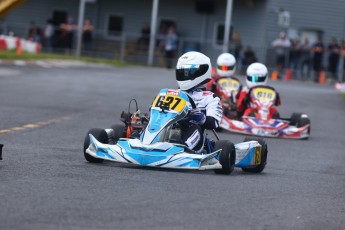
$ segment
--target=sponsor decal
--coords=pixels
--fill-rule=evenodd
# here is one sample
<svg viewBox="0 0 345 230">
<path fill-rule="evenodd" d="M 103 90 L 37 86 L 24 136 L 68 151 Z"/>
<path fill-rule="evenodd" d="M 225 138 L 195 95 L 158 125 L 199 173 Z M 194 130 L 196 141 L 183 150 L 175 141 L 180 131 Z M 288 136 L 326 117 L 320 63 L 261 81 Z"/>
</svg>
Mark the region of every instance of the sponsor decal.
<svg viewBox="0 0 345 230">
<path fill-rule="evenodd" d="M 204 91 L 203 94 L 203 96 L 205 96 L 213 94 L 211 91 Z"/>
<path fill-rule="evenodd" d="M 167 94 L 170 95 L 178 96 L 180 93 L 180 91 L 178 90 L 168 89 Z"/>
<path fill-rule="evenodd" d="M 255 165 L 259 165 L 261 162 L 261 156 L 262 148 L 261 146 L 257 146 L 255 149 L 254 164 Z"/>
</svg>

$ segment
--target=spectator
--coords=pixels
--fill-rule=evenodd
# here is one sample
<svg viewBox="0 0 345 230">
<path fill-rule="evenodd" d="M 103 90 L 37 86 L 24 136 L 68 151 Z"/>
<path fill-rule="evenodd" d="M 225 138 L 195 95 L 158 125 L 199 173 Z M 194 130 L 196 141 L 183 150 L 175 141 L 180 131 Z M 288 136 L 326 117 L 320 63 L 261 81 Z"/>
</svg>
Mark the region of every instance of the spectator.
<svg viewBox="0 0 345 230">
<path fill-rule="evenodd" d="M 164 66 L 164 59 L 165 53 L 164 49 L 165 45 L 165 35 L 166 37 L 165 27 L 162 25 L 160 25 L 159 30 L 156 36 L 156 55 L 158 56 L 159 62 L 159 66 Z"/>
<path fill-rule="evenodd" d="M 139 49 L 147 50 L 149 44 L 150 34 L 150 27 L 148 23 L 146 22 L 145 22 L 141 30 L 141 36 L 138 41 L 138 45 Z"/>
<path fill-rule="evenodd" d="M 336 38 L 332 38 L 331 42 L 330 43 L 327 48 L 328 48 L 329 53 L 328 60 L 328 71 L 330 72 L 330 76 L 332 81 L 336 81 L 337 79 L 338 67 L 340 56 L 340 47 L 338 43 Z"/>
<path fill-rule="evenodd" d="M 167 35 L 165 37 L 165 52 L 166 68 L 171 69 L 173 66 L 173 60 L 175 56 L 177 49 L 178 41 L 178 37 L 175 31 L 175 27 L 174 26 L 170 26 L 168 29 Z"/>
<path fill-rule="evenodd" d="M 69 17 L 68 18 L 66 22 L 66 23 L 61 24 L 60 27 L 61 31 L 59 41 L 61 48 L 63 48 L 65 50 L 65 54 L 70 54 L 72 49 L 73 49 L 74 31 L 76 28 L 75 24 L 73 24 L 73 18 Z"/>
<path fill-rule="evenodd" d="M 46 48 L 48 52 L 52 52 L 53 39 L 54 33 L 54 27 L 52 19 L 48 19 L 50 20 L 47 20 L 47 23 L 44 29 L 44 43 Z"/>
<path fill-rule="evenodd" d="M 37 28 L 35 21 L 31 21 L 30 26 L 28 32 L 27 39 L 35 42 L 41 42 L 42 31 L 41 30 L 38 26 Z"/>
<path fill-rule="evenodd" d="M 233 32 L 232 35 L 229 49 L 229 53 L 232 53 L 234 56 L 236 60 L 240 60 L 240 53 L 242 49 L 242 47 L 241 38 L 239 34 L 235 32 Z"/>
<path fill-rule="evenodd" d="M 84 52 L 85 50 L 88 54 L 89 53 L 92 47 L 92 42 L 93 38 L 92 33 L 94 29 L 94 26 L 92 24 L 90 19 L 86 19 L 85 18 L 84 23 L 82 30 L 82 41 Z"/>
<path fill-rule="evenodd" d="M 292 47 L 290 50 L 289 62 L 290 64 L 289 66 L 291 67 L 293 72 L 293 76 L 296 77 L 300 74 L 299 71 L 300 68 L 299 68 L 301 57 L 302 52 L 301 49 L 301 44 L 299 39 L 297 39 L 292 42 Z"/>
<path fill-rule="evenodd" d="M 343 39 L 341 43 L 341 56 L 343 64 L 341 74 L 339 81 L 341 83 L 343 83 L 345 78 L 345 39 Z"/>
<path fill-rule="evenodd" d="M 255 54 L 250 45 L 247 45 L 245 50 L 243 54 L 242 63 L 242 73 L 245 73 L 246 70 L 249 65 L 255 62 L 259 62 L 258 61 Z"/>
<path fill-rule="evenodd" d="M 303 44 L 301 46 L 301 56 L 300 63 L 301 61 L 300 68 L 301 68 L 300 70 L 302 78 L 303 79 L 307 78 L 308 79 L 310 78 L 311 66 L 311 45 L 308 37 L 305 37 L 304 40 Z"/>
<path fill-rule="evenodd" d="M 291 42 L 290 41 L 287 37 L 285 33 L 286 32 L 280 32 L 279 37 L 272 42 L 272 46 L 275 50 L 276 56 L 276 61 L 277 67 L 279 74 L 282 74 L 282 72 L 286 66 L 288 53 L 287 51 L 289 50 L 291 46 Z"/>
<path fill-rule="evenodd" d="M 319 80 L 320 72 L 323 68 L 322 64 L 324 52 L 325 47 L 322 41 L 322 37 L 320 36 L 318 36 L 317 41 L 313 44 L 312 48 L 313 54 L 313 62 L 314 78 L 314 82 L 316 82 L 316 84 Z"/>
</svg>

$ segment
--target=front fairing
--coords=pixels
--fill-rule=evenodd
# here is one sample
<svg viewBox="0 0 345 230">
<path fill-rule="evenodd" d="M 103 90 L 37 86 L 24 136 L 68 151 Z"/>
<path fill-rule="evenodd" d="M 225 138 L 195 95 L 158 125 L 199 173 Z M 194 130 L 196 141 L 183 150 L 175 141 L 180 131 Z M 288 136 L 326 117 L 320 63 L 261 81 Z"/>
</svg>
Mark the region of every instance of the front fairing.
<svg viewBox="0 0 345 230">
<path fill-rule="evenodd" d="M 235 95 L 239 93 L 241 86 L 240 82 L 237 81 L 237 80 L 230 78 L 223 77 L 218 80 L 218 84 L 220 88 L 220 89 L 224 96 L 229 97 L 234 93 Z"/>
<path fill-rule="evenodd" d="M 190 107 L 190 102 L 187 94 L 179 90 L 166 89 L 162 89 L 156 97 L 151 107 L 150 114 L 150 120 L 144 131 L 139 139 L 145 144 L 151 144 L 159 141 L 164 134 L 164 130 L 171 125 L 175 123 L 186 116 Z"/>
<path fill-rule="evenodd" d="M 274 104 L 276 100 L 277 96 L 276 92 L 273 89 L 264 87 L 257 87 L 253 89 L 252 88 L 250 96 L 251 98 L 251 102 L 254 104 L 258 114 L 257 118 L 262 121 L 266 122 L 272 114 L 270 114 L 270 109 Z"/>
</svg>

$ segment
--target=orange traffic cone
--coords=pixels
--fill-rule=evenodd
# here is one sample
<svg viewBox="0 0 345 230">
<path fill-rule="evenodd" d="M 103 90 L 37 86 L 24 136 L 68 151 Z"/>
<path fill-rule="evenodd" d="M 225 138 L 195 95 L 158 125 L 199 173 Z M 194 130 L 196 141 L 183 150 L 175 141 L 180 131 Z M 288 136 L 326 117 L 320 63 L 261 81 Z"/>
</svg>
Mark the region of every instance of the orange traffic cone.
<svg viewBox="0 0 345 230">
<path fill-rule="evenodd" d="M 271 75 L 271 80 L 275 81 L 276 80 L 278 79 L 278 72 L 277 71 L 273 71 Z"/>
<path fill-rule="evenodd" d="M 290 68 L 289 67 L 286 71 L 285 75 L 285 79 L 286 81 L 290 81 L 292 76 L 292 72 Z"/>
<path fill-rule="evenodd" d="M 325 84 L 326 80 L 326 73 L 323 69 L 320 73 L 319 82 L 321 84 Z"/>
<path fill-rule="evenodd" d="M 18 56 L 21 56 L 22 52 L 22 45 L 20 39 L 17 39 L 16 44 L 17 48 L 16 52 Z"/>
</svg>

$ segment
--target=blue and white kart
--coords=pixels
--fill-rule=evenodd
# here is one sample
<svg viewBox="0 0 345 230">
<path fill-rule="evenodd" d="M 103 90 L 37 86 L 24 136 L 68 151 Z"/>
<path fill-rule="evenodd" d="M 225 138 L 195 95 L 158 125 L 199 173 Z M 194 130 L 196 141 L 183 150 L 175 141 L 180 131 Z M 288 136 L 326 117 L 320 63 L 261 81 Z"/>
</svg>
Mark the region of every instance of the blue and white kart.
<svg viewBox="0 0 345 230">
<path fill-rule="evenodd" d="M 214 130 L 213 131 L 218 140 L 216 141 L 210 140 L 206 131 L 204 134 L 204 144 L 201 150 L 195 151 L 188 148 L 181 140 L 181 127 L 178 122 L 187 117 L 189 111 L 196 108 L 195 103 L 187 94 L 182 91 L 174 89 L 162 89 L 156 97 L 152 104 L 150 112 L 150 118 L 146 127 L 142 130 L 139 138 L 117 138 L 122 136 L 116 132 L 119 130 L 105 129 L 90 129 L 84 141 L 84 155 L 87 161 L 94 163 L 99 163 L 105 160 L 144 166 L 165 168 L 202 170 L 211 169 L 220 174 L 229 174 L 233 171 L 234 167 L 240 167 L 243 171 L 250 172 L 259 173 L 263 171 L 265 167 L 267 159 L 267 144 L 262 138 L 252 137 L 246 137 L 245 142 L 234 144 L 228 140 L 220 140 Z"/>
</svg>

